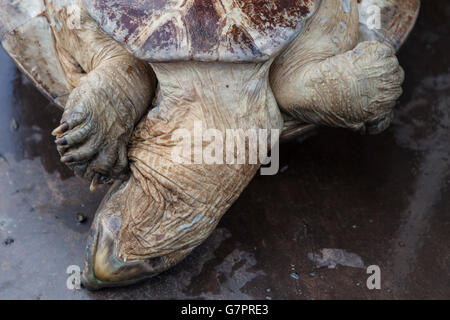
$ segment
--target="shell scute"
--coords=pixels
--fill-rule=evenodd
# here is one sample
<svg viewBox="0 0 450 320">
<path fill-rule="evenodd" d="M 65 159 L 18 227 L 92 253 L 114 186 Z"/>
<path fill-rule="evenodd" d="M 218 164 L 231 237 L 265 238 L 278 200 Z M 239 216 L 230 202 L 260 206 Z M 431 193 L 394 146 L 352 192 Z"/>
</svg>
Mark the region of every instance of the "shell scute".
<svg viewBox="0 0 450 320">
<path fill-rule="evenodd" d="M 216 61 L 264 61 L 283 49 L 295 36 L 299 34 L 306 19 L 312 15 L 320 2 L 319 0 L 168 0 L 84 0 L 84 4 L 92 16 L 108 34 L 123 44 L 139 58 L 155 62 L 181 60 Z"/>
</svg>

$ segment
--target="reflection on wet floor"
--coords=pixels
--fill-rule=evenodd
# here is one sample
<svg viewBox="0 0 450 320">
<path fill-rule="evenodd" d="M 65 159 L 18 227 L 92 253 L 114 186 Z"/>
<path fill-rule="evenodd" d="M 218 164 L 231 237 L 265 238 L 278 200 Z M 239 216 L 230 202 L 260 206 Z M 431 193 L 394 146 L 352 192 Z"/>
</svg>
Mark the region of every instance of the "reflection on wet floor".
<svg viewBox="0 0 450 320">
<path fill-rule="evenodd" d="M 450 63 L 448 53 L 450 49 L 450 4 L 442 11 L 442 1 L 423 1 L 423 9 L 416 29 L 400 54 L 400 60 L 406 71 L 405 93 L 400 102 L 394 126 L 381 136 L 365 137 L 341 130 L 325 129 L 304 142 L 292 141 L 281 146 L 282 173 L 272 177 L 258 175 L 226 215 L 213 235 L 179 266 L 155 278 L 135 286 L 97 292 L 71 291 L 66 288 L 67 266 L 82 264 L 89 225 L 105 190 L 93 194 L 88 191 L 88 184 L 74 177 L 60 162 L 50 132 L 58 123 L 61 112 L 48 102 L 15 68 L 4 52 L 0 50 L 0 100 L 1 104 L 0 123 L 0 298 L 46 299 L 50 298 L 113 299 L 127 298 L 144 299 L 178 298 L 295 299 L 355 298 L 368 299 L 393 298 L 450 298 L 450 196 L 449 185 Z M 366 268 L 370 265 L 379 265 L 382 273 L 382 290 L 368 290 Z M 81 224 L 77 218 L 80 214 L 87 217 L 87 221 Z"/>
</svg>

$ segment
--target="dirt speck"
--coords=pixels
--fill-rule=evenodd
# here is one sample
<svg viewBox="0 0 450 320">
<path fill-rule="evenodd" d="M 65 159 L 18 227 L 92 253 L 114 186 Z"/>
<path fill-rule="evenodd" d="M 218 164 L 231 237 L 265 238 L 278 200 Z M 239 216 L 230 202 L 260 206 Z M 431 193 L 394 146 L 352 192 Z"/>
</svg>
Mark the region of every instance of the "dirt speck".
<svg viewBox="0 0 450 320">
<path fill-rule="evenodd" d="M 9 246 L 13 244 L 15 240 L 12 238 L 8 237 L 4 242 L 5 247 L 6 246 Z"/>
<path fill-rule="evenodd" d="M 76 215 L 77 222 L 81 224 L 86 222 L 87 221 L 87 217 L 82 213 L 78 212 Z"/>
<path fill-rule="evenodd" d="M 15 118 L 13 118 L 10 123 L 10 127 L 11 131 L 15 132 L 16 131 L 19 129 L 19 124 Z"/>
</svg>

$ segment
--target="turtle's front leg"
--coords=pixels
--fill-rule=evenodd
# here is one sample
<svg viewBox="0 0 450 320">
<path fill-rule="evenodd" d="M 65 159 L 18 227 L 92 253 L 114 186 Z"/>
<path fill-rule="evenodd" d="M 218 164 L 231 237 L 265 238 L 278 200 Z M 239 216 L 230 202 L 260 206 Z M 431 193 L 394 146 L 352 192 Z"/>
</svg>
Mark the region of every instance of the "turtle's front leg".
<svg viewBox="0 0 450 320">
<path fill-rule="evenodd" d="M 130 57 L 123 57 L 115 61 L 109 62 L 92 71 L 80 80 L 80 84 L 71 93 L 61 120 L 61 125 L 53 132 L 57 137 L 56 144 L 62 157 L 61 161 L 67 164 L 77 175 L 87 179 L 92 179 L 96 173 L 106 178 L 119 178 L 125 173 L 128 166 L 127 153 L 127 146 L 135 125 L 149 106 L 153 90 L 152 86 L 151 71 L 148 65 L 135 60 Z"/>
<path fill-rule="evenodd" d="M 392 109 L 402 93 L 401 85 L 404 79 L 404 74 L 392 48 L 379 42 L 363 42 L 356 45 L 358 41 L 358 9 L 356 0 L 351 0 L 347 9 L 343 1 L 331 0 L 322 3 L 317 14 L 309 23 L 304 32 L 281 57 L 276 60 L 271 71 L 271 85 L 279 104 L 282 109 L 298 119 L 310 123 L 361 130 L 368 133 L 379 133 L 388 127 L 392 118 Z"/>
<path fill-rule="evenodd" d="M 68 81 L 74 87 L 67 102 L 60 126 L 54 130 L 58 150 L 62 156 L 61 161 L 65 163 L 79 176 L 91 180 L 95 177 L 95 181 L 113 178 L 121 178 L 126 172 L 128 167 L 127 146 L 134 127 L 149 107 L 156 85 L 155 75 L 148 64 L 135 58 L 106 34 L 99 27 L 85 11 L 82 12 L 81 28 L 77 29 L 70 28 L 65 24 L 68 20 L 64 15 L 64 10 L 58 13 L 49 11 L 51 19 L 59 20 L 54 23 L 60 27 L 53 30 L 55 35 L 60 61 L 65 71 Z"/>
</svg>

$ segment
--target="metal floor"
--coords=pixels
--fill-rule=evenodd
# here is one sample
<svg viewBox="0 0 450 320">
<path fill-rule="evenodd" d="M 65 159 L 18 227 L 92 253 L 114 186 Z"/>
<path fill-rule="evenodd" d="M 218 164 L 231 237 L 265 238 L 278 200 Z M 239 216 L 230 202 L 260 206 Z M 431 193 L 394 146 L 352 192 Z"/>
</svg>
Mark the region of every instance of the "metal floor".
<svg viewBox="0 0 450 320">
<path fill-rule="evenodd" d="M 60 162 L 50 132 L 57 125 L 61 114 L 20 75 L 4 52 L 0 51 L 0 299 L 162 299 L 166 298 L 261 299 L 313 299 L 450 298 L 450 192 L 449 187 L 450 129 L 450 2 L 441 0 L 425 0 L 416 29 L 398 56 L 406 72 L 405 92 L 399 104 L 396 121 L 388 131 L 379 136 L 367 137 L 341 130 L 325 129 L 305 141 L 294 141 L 281 145 L 281 173 L 275 176 L 258 176 L 226 215 L 213 235 L 182 263 L 173 269 L 142 284 L 125 288 L 90 292 L 85 290 L 71 291 L 66 288 L 66 268 L 70 265 L 82 265 L 89 225 L 105 190 L 92 194 L 88 190 L 88 184 L 74 177 Z M 310 258 L 325 248 L 346 250 L 329 252 L 337 254 L 335 268 L 320 267 L 320 262 Z M 381 269 L 381 290 L 369 290 L 366 286 L 367 275 L 365 266 L 378 265 Z M 89 220 L 82 225 L 77 222 L 77 212 L 86 215 Z"/>
</svg>

